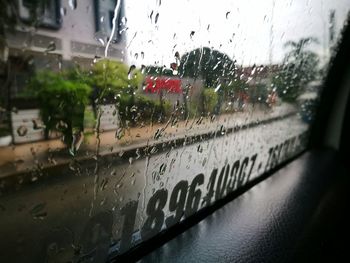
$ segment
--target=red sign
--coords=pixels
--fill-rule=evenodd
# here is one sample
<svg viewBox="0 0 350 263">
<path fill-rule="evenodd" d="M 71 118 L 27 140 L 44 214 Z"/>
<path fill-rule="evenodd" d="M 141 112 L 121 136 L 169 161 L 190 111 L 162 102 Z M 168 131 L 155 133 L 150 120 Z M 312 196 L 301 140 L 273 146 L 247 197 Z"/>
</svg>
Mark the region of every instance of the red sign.
<svg viewBox="0 0 350 263">
<path fill-rule="evenodd" d="M 146 82 L 145 92 L 152 93 L 158 93 L 162 90 L 165 90 L 166 92 L 173 93 L 182 93 L 181 82 L 181 80 L 176 78 L 162 77 L 146 77 L 145 84 Z"/>
</svg>

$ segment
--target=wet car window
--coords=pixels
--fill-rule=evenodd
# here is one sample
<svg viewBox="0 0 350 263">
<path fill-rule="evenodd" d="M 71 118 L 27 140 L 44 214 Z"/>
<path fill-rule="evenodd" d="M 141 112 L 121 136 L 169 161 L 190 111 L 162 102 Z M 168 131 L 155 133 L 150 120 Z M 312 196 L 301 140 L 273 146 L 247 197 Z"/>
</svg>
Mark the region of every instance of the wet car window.
<svg viewBox="0 0 350 263">
<path fill-rule="evenodd" d="M 50 0 L 1 0 L 0 13 L 0 198 L 1 262 L 103 262 L 109 257 L 121 254 L 211 205 L 306 149 L 309 131 L 332 53 L 337 51 L 337 44 L 349 12 L 350 1 L 313 0 L 259 1 L 204 1 Z"/>
</svg>

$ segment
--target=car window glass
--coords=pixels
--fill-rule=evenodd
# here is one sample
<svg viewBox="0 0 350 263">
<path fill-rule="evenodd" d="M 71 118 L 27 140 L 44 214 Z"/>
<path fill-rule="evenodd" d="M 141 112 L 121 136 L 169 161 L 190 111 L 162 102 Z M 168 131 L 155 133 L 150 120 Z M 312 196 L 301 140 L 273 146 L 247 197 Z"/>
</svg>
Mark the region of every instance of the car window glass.
<svg viewBox="0 0 350 263">
<path fill-rule="evenodd" d="M 248 183 L 305 150 L 323 82 L 349 12 L 350 0 L 311 0 L 261 1 L 255 0 L 195 1 L 61 0 L 12 1 L 0 1 L 0 196 L 1 262 L 103 262 L 109 257 L 122 254 L 239 189 Z"/>
</svg>

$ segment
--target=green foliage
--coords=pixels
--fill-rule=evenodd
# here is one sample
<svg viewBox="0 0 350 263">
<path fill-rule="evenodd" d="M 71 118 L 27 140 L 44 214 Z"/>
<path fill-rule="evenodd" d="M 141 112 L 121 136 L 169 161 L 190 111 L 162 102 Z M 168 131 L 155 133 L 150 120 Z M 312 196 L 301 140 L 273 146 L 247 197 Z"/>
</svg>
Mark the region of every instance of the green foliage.
<svg viewBox="0 0 350 263">
<path fill-rule="evenodd" d="M 203 91 L 202 96 L 203 94 L 203 112 L 206 113 L 213 113 L 216 106 L 218 102 L 218 94 L 216 93 L 214 88 L 204 88 Z"/>
<path fill-rule="evenodd" d="M 77 80 L 74 81 L 67 78 L 67 74 L 59 74 L 59 73 L 43 71 L 36 74 L 31 80 L 29 84 L 29 91 L 39 102 L 40 110 L 42 119 L 46 127 L 46 136 L 50 130 L 57 130 L 63 133 L 65 144 L 70 145 L 72 141 L 73 129 L 77 129 L 82 130 L 83 128 L 85 106 L 89 103 L 89 96 L 91 92 L 91 88 L 87 85 Z"/>
<path fill-rule="evenodd" d="M 131 121 L 134 125 L 138 121 L 149 121 L 157 119 L 161 117 L 161 116 L 165 117 L 170 116 L 172 106 L 170 102 L 166 100 L 162 100 L 162 105 L 159 100 L 155 100 L 145 96 L 138 94 L 133 97 L 129 95 L 123 95 L 119 96 L 117 102 L 117 106 L 122 122 L 126 124 L 126 121 Z"/>
<path fill-rule="evenodd" d="M 104 59 L 94 64 L 92 71 L 92 75 L 89 82 L 93 86 L 98 88 L 102 97 L 106 95 L 113 95 L 123 93 L 130 93 L 129 90 L 135 90 L 142 83 L 143 77 L 142 73 L 138 70 L 133 68 L 133 66 L 129 69 L 125 64 L 119 61 L 115 61 Z"/>
<path fill-rule="evenodd" d="M 317 40 L 313 38 L 304 38 L 296 42 L 289 41 L 285 45 L 286 47 L 290 47 L 291 49 L 286 55 L 284 59 L 284 64 L 282 68 L 278 73 L 273 79 L 273 86 L 275 87 L 279 97 L 288 102 L 296 102 L 296 100 L 304 90 L 308 83 L 314 80 L 318 77 L 319 73 L 318 67 L 319 59 L 316 53 L 313 52 L 306 49 L 309 44 L 313 42 L 317 43 Z"/>
<path fill-rule="evenodd" d="M 196 78 L 200 77 L 204 79 L 206 86 L 215 86 L 219 83 L 221 78 L 227 79 L 228 78 L 233 78 L 235 70 L 235 63 L 227 55 L 216 50 L 211 49 L 207 47 L 198 48 L 188 53 L 184 54 L 181 58 L 180 62 L 179 71 L 180 76 L 187 77 Z"/>
</svg>

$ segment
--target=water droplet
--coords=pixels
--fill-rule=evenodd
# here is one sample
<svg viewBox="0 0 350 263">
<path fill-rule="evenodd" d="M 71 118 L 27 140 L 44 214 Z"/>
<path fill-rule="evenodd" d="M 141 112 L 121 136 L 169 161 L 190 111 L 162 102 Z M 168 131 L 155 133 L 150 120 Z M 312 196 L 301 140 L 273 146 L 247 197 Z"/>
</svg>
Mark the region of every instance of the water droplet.
<svg viewBox="0 0 350 263">
<path fill-rule="evenodd" d="M 77 0 L 69 0 L 69 7 L 73 10 L 75 10 L 77 7 Z"/>
<path fill-rule="evenodd" d="M 93 63 L 96 63 L 98 59 L 99 59 L 102 57 L 95 55 L 93 61 Z"/>
<path fill-rule="evenodd" d="M 135 65 L 131 65 L 128 72 L 128 79 L 131 79 L 131 75 L 132 71 L 136 69 L 136 66 Z"/>
<path fill-rule="evenodd" d="M 135 53 L 134 56 L 134 57 L 137 61 L 138 57 L 138 53 Z"/>
<path fill-rule="evenodd" d="M 190 36 L 191 40 L 193 36 L 194 36 L 195 32 L 196 31 L 191 31 Z"/>
<path fill-rule="evenodd" d="M 157 152 L 157 150 L 158 152 L 157 147 L 153 146 L 155 147 L 152 147 L 150 153 L 153 154 Z"/>
<path fill-rule="evenodd" d="M 141 155 L 139 148 L 137 148 L 136 151 L 136 159 L 138 159 L 142 156 Z"/>
<path fill-rule="evenodd" d="M 154 139 L 157 140 L 162 136 L 162 129 L 158 128 L 154 135 Z"/>
<path fill-rule="evenodd" d="M 159 169 L 159 174 L 162 175 L 165 173 L 167 166 L 164 162 L 163 165 L 162 163 Z"/>
<path fill-rule="evenodd" d="M 220 127 L 220 131 L 219 129 L 221 135 L 224 135 L 226 132 L 226 130 L 224 126 L 222 124 Z"/>
<path fill-rule="evenodd" d="M 144 53 L 145 52 L 141 51 L 141 58 L 144 59 Z"/>
<path fill-rule="evenodd" d="M 46 206 L 46 203 L 40 203 L 36 205 L 30 210 L 30 214 L 32 215 L 33 219 L 38 219 L 42 220 L 47 216 L 47 212 L 45 211 L 44 210 Z"/>
<path fill-rule="evenodd" d="M 203 121 L 203 116 L 201 116 L 196 122 L 197 125 L 200 125 Z"/>
<path fill-rule="evenodd" d="M 124 15 L 121 19 L 121 23 L 124 25 L 126 25 L 127 21 L 127 19 Z"/>
<path fill-rule="evenodd" d="M 133 162 L 133 158 L 131 156 L 129 159 L 129 164 L 131 165 Z"/>
<path fill-rule="evenodd" d="M 54 41 L 50 41 L 50 42 L 45 51 L 45 53 L 54 51 L 55 49 L 56 51 L 56 45 Z"/>
<path fill-rule="evenodd" d="M 125 130 L 123 128 L 119 127 L 116 132 L 115 137 L 116 138 L 119 140 L 124 137 L 125 133 Z"/>
<path fill-rule="evenodd" d="M 108 184 L 108 178 L 103 178 L 101 182 L 101 186 L 100 187 L 101 191 L 105 190 Z"/>
<path fill-rule="evenodd" d="M 100 18 L 100 22 L 103 23 L 104 19 L 104 16 L 101 16 Z"/>
<path fill-rule="evenodd" d="M 25 136 L 27 134 L 28 130 L 26 126 L 22 125 L 20 126 L 19 126 L 17 130 L 17 134 L 21 137 Z"/>
<path fill-rule="evenodd" d="M 61 16 L 65 16 L 67 12 L 66 8 L 62 7 L 61 6 L 60 11 Z"/>
<path fill-rule="evenodd" d="M 101 38 L 97 38 L 98 41 L 104 46 L 105 45 L 105 41 Z"/>
<path fill-rule="evenodd" d="M 73 134 L 73 138 L 71 146 L 69 152 L 74 156 L 79 149 L 84 139 L 84 133 L 82 132 L 78 132 Z"/>
</svg>

